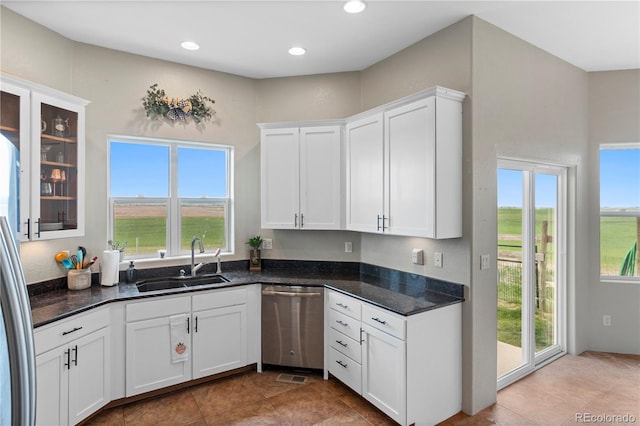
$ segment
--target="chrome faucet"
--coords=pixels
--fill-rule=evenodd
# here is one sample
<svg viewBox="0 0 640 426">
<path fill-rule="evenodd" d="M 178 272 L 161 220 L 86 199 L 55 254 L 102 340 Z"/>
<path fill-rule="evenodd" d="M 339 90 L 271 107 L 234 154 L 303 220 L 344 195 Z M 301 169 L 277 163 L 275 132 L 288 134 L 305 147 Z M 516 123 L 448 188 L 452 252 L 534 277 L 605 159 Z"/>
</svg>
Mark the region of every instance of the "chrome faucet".
<svg viewBox="0 0 640 426">
<path fill-rule="evenodd" d="M 191 276 L 194 277 L 196 276 L 198 270 L 204 266 L 204 263 L 200 263 L 197 265 L 195 265 L 195 253 L 194 255 L 196 241 L 200 242 L 199 243 L 199 253 L 205 253 L 204 245 L 202 241 L 198 236 L 194 236 L 191 243 Z"/>
<path fill-rule="evenodd" d="M 217 269 L 216 273 L 219 274 L 223 273 L 222 272 L 221 267 L 221 262 L 220 253 L 221 249 L 219 247 L 214 253 L 214 257 L 216 258 L 217 264 Z"/>
</svg>

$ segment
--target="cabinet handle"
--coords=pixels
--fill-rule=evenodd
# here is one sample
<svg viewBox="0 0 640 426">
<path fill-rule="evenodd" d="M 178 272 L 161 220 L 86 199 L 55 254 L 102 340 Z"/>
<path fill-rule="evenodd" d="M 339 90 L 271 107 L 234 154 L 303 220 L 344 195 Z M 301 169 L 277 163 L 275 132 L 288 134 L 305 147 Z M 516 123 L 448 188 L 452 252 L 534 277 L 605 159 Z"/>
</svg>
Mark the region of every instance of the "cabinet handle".
<svg viewBox="0 0 640 426">
<path fill-rule="evenodd" d="M 343 326 L 347 326 L 349 325 L 341 320 L 336 320 L 337 323 Z"/>
<path fill-rule="evenodd" d="M 195 319 L 194 332 L 197 333 L 198 331 L 198 318 L 196 315 Z"/>
<path fill-rule="evenodd" d="M 75 346 L 72 350 L 74 351 L 74 359 L 73 361 L 75 366 L 77 366 L 78 356 L 78 347 L 76 344 Z"/>
<path fill-rule="evenodd" d="M 304 214 L 300 214 L 300 228 L 303 228 L 304 226 Z"/>
<path fill-rule="evenodd" d="M 337 302 L 336 305 L 344 309 L 348 309 L 348 306 L 344 304 L 340 303 L 342 302 Z"/>
<path fill-rule="evenodd" d="M 384 324 L 382 325 L 387 325 L 387 322 L 378 318 L 379 317 L 372 317 L 371 319 L 378 322 L 379 323 Z"/>
<path fill-rule="evenodd" d="M 379 215 L 377 215 L 377 231 L 380 231 L 380 227 L 381 229 L 380 224 L 381 216 Z"/>
<path fill-rule="evenodd" d="M 347 364 L 342 362 L 343 361 L 338 360 L 335 362 L 344 368 L 347 368 Z"/>
<path fill-rule="evenodd" d="M 385 232 L 385 229 L 389 227 L 387 226 L 385 226 L 385 221 L 387 221 L 390 219 L 388 218 L 383 215 L 382 218 L 382 231 Z"/>
<path fill-rule="evenodd" d="M 36 220 L 37 226 L 37 230 L 36 234 L 39 239 L 41 236 L 41 221 L 39 217 L 37 221 Z"/>
<path fill-rule="evenodd" d="M 294 215 L 294 227 L 296 227 L 297 229 L 298 223 L 298 215 L 296 212 Z"/>
<path fill-rule="evenodd" d="M 190 331 L 190 319 L 188 316 L 187 321 L 187 332 L 189 335 Z"/>
<path fill-rule="evenodd" d="M 340 340 L 336 340 L 336 344 L 337 343 L 342 346 L 346 348 L 349 345 L 345 343 Z"/>
<path fill-rule="evenodd" d="M 83 328 L 81 325 L 80 327 L 75 327 L 74 329 L 67 331 L 65 331 L 61 334 L 64 335 L 62 336 L 67 335 L 82 329 Z"/>
<path fill-rule="evenodd" d="M 66 366 L 69 371 L 70 367 L 70 349 L 66 349 L 64 353 L 66 355 L 66 359 L 67 359 L 65 363 L 64 364 L 65 368 Z"/>
<path fill-rule="evenodd" d="M 30 219 L 29 217 L 25 223 L 26 225 L 26 233 L 24 235 L 28 238 L 30 237 L 31 233 L 30 227 L 31 223 Z"/>
</svg>

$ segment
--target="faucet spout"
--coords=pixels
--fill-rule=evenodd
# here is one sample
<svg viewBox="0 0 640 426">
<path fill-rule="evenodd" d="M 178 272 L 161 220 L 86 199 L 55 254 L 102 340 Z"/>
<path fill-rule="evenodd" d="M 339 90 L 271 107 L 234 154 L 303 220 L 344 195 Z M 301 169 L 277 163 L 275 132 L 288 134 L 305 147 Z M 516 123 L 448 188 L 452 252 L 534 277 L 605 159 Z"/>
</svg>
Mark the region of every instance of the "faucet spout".
<svg viewBox="0 0 640 426">
<path fill-rule="evenodd" d="M 194 236 L 191 243 L 191 276 L 194 277 L 196 276 L 198 270 L 204 266 L 203 262 L 195 266 L 195 245 L 196 241 L 199 242 L 199 252 L 202 253 L 205 251 L 203 242 L 198 236 Z"/>
<path fill-rule="evenodd" d="M 222 273 L 221 266 L 220 251 L 221 251 L 219 247 L 214 253 L 214 257 L 216 258 L 217 264 L 217 268 L 216 272 L 217 274 L 221 274 Z"/>
</svg>

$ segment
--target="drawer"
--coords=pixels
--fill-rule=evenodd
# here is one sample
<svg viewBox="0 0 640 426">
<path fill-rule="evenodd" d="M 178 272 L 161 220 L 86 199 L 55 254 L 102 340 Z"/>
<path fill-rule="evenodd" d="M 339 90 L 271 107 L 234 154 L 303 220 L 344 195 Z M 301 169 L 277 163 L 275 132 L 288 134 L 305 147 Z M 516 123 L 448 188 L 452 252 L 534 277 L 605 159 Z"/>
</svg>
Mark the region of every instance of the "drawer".
<svg viewBox="0 0 640 426">
<path fill-rule="evenodd" d="M 202 294 L 192 296 L 192 307 L 193 311 L 197 311 L 237 305 L 247 304 L 247 291 L 245 287 L 241 288 L 227 289 L 222 289 Z"/>
<path fill-rule="evenodd" d="M 359 341 L 360 339 L 360 321 L 353 318 L 345 315 L 332 309 L 329 309 L 329 324 L 331 328 L 335 329 L 353 339 Z"/>
<path fill-rule="evenodd" d="M 405 318 L 386 310 L 380 309 L 367 304 L 363 304 L 362 309 L 362 322 L 400 339 L 404 340 L 406 339 L 405 326 L 406 322 Z"/>
<path fill-rule="evenodd" d="M 126 321 L 129 322 L 162 317 L 166 317 L 177 314 L 187 313 L 191 312 L 191 296 L 183 296 L 181 297 L 155 298 L 144 302 L 130 303 L 126 305 Z"/>
<path fill-rule="evenodd" d="M 337 311 L 354 318 L 360 321 L 361 317 L 361 307 L 362 303 L 356 299 L 334 291 L 329 291 L 329 307 Z"/>
<path fill-rule="evenodd" d="M 362 384 L 361 373 L 362 369 L 361 365 L 333 348 L 330 348 L 329 353 L 329 365 L 328 369 L 330 373 L 359 394 L 361 394 L 362 388 Z"/>
<path fill-rule="evenodd" d="M 75 315 L 73 317 L 56 322 L 49 326 L 40 327 L 34 331 L 34 340 L 36 355 L 40 354 L 84 336 L 109 325 L 110 321 L 110 312 L 109 308 L 101 308 L 86 313 Z"/>
<path fill-rule="evenodd" d="M 330 346 L 359 363 L 361 363 L 361 346 L 360 342 L 349 337 L 331 328 L 329 331 L 329 342 Z"/>
</svg>

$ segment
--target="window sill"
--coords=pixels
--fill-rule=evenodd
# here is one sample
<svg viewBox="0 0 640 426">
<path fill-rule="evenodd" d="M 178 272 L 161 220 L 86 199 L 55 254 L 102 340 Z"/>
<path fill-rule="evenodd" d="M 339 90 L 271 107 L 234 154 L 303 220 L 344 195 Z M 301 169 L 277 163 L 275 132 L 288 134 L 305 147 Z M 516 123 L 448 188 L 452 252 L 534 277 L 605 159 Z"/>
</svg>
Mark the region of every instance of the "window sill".
<svg viewBox="0 0 640 426">
<path fill-rule="evenodd" d="M 640 277 L 624 277 L 604 276 L 600 276 L 600 283 L 607 284 L 623 284 L 640 285 Z"/>
</svg>

